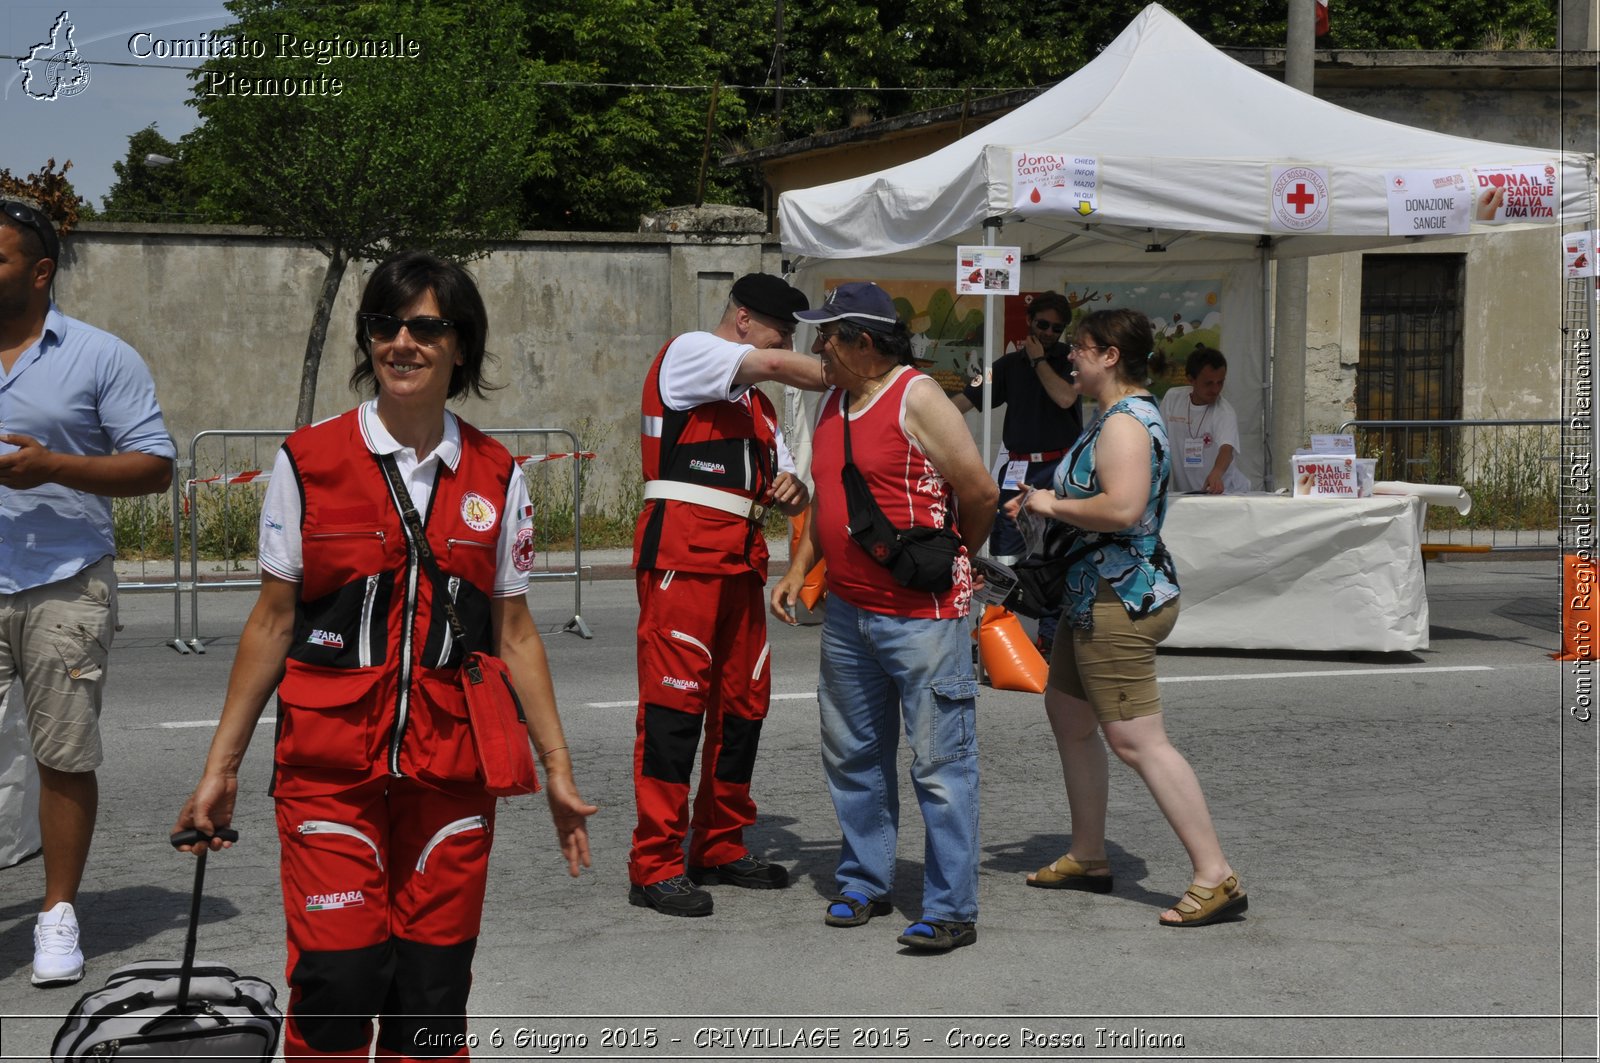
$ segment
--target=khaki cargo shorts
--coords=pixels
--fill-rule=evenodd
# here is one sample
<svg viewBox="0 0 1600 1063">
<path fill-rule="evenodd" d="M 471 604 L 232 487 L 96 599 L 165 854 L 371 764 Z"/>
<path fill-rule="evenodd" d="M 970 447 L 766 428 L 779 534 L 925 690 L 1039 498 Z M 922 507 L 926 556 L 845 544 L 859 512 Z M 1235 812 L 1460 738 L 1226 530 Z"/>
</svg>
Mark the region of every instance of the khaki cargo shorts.
<svg viewBox="0 0 1600 1063">
<path fill-rule="evenodd" d="M 23 702 L 34 755 L 40 764 L 59 771 L 77 773 L 93 771 L 102 763 L 102 748 L 98 725 L 109 652 L 116 624 L 116 582 L 113 559 L 108 556 L 66 579 L 13 594 L 0 594 L 0 698 L 15 686 Z"/>
<path fill-rule="evenodd" d="M 1055 637 L 1049 668 L 1049 685 L 1091 705 L 1098 720 L 1109 723 L 1162 712 L 1155 671 L 1156 646 L 1170 634 L 1179 613 L 1178 600 L 1173 600 L 1152 614 L 1138 620 L 1130 619 L 1122 602 L 1106 580 L 1101 577 L 1092 610 L 1093 628 L 1089 632 L 1063 624 Z"/>
</svg>

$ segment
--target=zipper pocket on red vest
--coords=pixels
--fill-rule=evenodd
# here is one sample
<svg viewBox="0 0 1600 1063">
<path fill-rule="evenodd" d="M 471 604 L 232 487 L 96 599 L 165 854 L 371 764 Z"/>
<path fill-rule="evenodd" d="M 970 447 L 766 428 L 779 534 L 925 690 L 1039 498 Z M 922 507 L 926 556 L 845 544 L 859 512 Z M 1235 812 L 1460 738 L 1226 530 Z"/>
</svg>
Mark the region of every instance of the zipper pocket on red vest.
<svg viewBox="0 0 1600 1063">
<path fill-rule="evenodd" d="M 304 536 L 305 540 L 322 540 L 346 538 L 375 538 L 381 542 L 386 542 L 386 533 L 381 529 L 366 529 L 362 530 L 347 530 L 314 532 Z"/>
</svg>

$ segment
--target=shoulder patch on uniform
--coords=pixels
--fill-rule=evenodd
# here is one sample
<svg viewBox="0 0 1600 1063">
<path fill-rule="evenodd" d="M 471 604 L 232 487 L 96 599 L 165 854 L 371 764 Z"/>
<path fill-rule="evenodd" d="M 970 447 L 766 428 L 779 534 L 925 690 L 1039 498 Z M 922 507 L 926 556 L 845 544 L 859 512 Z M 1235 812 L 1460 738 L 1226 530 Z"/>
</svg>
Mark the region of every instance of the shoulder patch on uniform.
<svg viewBox="0 0 1600 1063">
<path fill-rule="evenodd" d="M 512 557 L 514 568 L 520 572 L 529 572 L 533 567 L 536 554 L 533 529 L 529 527 L 518 530 L 512 551 Z"/>
</svg>

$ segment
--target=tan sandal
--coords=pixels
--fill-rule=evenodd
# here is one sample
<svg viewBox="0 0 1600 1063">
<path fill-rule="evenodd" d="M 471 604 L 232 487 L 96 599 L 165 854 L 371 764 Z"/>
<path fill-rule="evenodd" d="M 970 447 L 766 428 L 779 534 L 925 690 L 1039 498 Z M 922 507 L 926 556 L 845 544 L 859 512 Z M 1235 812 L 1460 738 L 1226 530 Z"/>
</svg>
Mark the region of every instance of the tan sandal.
<svg viewBox="0 0 1600 1063">
<path fill-rule="evenodd" d="M 1232 875 L 1214 887 L 1205 887 L 1196 883 L 1190 884 L 1183 897 L 1172 907 L 1181 917 L 1176 922 L 1157 918 L 1161 925 L 1169 927 L 1197 927 L 1235 918 L 1248 908 L 1248 896 L 1239 886 L 1237 875 Z"/>
<path fill-rule="evenodd" d="M 1109 869 L 1109 860 L 1105 859 L 1078 861 L 1067 855 L 1063 855 L 1051 864 L 1038 870 L 1033 876 L 1025 880 L 1027 885 L 1040 888 L 1080 890 L 1097 893 L 1110 893 L 1113 887 L 1113 879 L 1109 873 L 1102 875 L 1089 875 L 1090 870 Z"/>
</svg>

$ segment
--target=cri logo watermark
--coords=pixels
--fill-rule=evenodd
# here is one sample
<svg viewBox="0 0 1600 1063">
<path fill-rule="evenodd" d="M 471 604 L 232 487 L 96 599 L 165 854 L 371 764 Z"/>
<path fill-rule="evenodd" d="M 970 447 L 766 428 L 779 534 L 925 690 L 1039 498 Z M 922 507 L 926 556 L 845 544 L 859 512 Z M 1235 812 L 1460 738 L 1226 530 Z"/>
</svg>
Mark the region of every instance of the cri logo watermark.
<svg viewBox="0 0 1600 1063">
<path fill-rule="evenodd" d="M 77 50 L 73 39 L 75 28 L 68 11 L 63 10 L 51 26 L 48 39 L 31 47 L 25 57 L 16 61 L 23 74 L 21 85 L 26 95 L 32 99 L 50 102 L 82 93 L 90 84 L 90 69 Z"/>
</svg>

